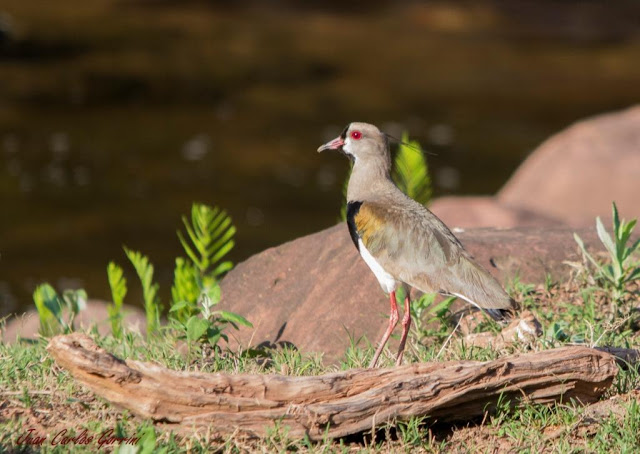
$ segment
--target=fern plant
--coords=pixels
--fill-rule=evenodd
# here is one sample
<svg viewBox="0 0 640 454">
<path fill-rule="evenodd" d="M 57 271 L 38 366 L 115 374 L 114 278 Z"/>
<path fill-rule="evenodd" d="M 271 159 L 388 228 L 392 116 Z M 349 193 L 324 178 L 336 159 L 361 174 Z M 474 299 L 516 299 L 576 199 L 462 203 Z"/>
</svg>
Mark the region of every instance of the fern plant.
<svg viewBox="0 0 640 454">
<path fill-rule="evenodd" d="M 429 174 L 427 161 L 419 142 L 410 140 L 407 132 L 403 132 L 399 147 L 395 156 L 393 170 L 391 175 L 392 179 L 399 189 L 407 195 L 425 206 L 431 201 L 432 193 L 432 185 L 431 178 Z M 345 222 L 346 218 L 347 188 L 350 175 L 348 175 L 343 185 L 343 201 L 340 214 L 340 220 Z"/>
<path fill-rule="evenodd" d="M 158 295 L 159 284 L 153 282 L 154 268 L 147 257 L 137 251 L 130 250 L 125 245 L 124 250 L 127 256 L 134 267 L 142 285 L 144 306 L 146 314 L 147 328 L 147 337 L 156 332 L 160 324 L 161 305 Z"/>
<path fill-rule="evenodd" d="M 174 277 L 174 281 L 171 289 L 172 303 L 170 314 L 179 321 L 184 322 L 191 316 L 197 314 L 197 303 L 201 293 L 201 288 L 199 272 L 193 264 L 181 257 L 177 257 L 175 262 Z"/>
<path fill-rule="evenodd" d="M 253 326 L 243 316 L 229 312 L 211 310 L 220 300 L 220 287 L 218 281 L 221 275 L 232 268 L 232 262 L 223 260 L 225 256 L 234 246 L 233 236 L 236 230 L 226 212 L 216 207 L 196 203 L 192 205 L 190 218 L 182 217 L 186 233 L 178 232 L 178 238 L 187 256 L 175 258 L 174 279 L 171 291 L 172 300 L 169 315 L 172 325 L 185 333 L 185 337 L 190 343 L 194 341 L 207 341 L 214 346 L 221 338 L 228 340 L 222 332 L 226 325 L 230 324 L 237 329 L 238 325 Z M 154 267 L 146 256 L 125 247 L 125 253 L 133 265 L 141 282 L 147 321 L 147 335 L 154 333 L 160 326 L 161 305 L 158 295 L 158 284 L 153 282 Z M 114 264 L 109 264 L 108 273 L 114 303 L 110 310 L 114 335 L 121 335 L 122 331 L 120 310 L 126 291 L 126 282 L 121 269 Z"/>
<path fill-rule="evenodd" d="M 187 234 L 177 231 L 178 237 L 188 259 L 180 258 L 176 259 L 172 292 L 173 305 L 179 305 L 179 310 L 173 310 L 173 315 L 177 320 L 184 322 L 194 315 L 200 312 L 198 302 L 203 295 L 207 295 L 209 299 L 216 302 L 217 282 L 220 276 L 232 268 L 232 262 L 223 259 L 235 244 L 233 238 L 236 231 L 231 219 L 224 210 L 199 203 L 193 203 L 191 210 L 191 219 L 183 216 L 182 220 Z"/>
<path fill-rule="evenodd" d="M 229 340 L 223 331 L 229 324 L 238 330 L 239 325 L 252 326 L 250 322 L 240 315 L 231 312 L 212 309 L 220 302 L 221 292 L 218 280 L 224 273 L 232 268 L 232 263 L 223 259 L 234 245 L 235 228 L 226 212 L 217 208 L 195 203 L 192 207 L 190 219 L 183 217 L 186 235 L 178 231 L 178 236 L 187 256 L 177 258 L 175 263 L 174 280 L 171 291 L 172 303 L 169 315 L 173 325 L 184 331 L 188 342 L 208 342 L 215 346 L 220 339 Z M 45 283 L 36 288 L 33 295 L 40 319 L 40 330 L 43 335 L 49 336 L 62 332 L 67 333 L 74 330 L 73 324 L 76 314 L 85 307 L 87 296 L 84 290 L 67 290 L 60 297 L 52 286 Z M 159 330 L 162 307 L 158 295 L 159 287 L 154 281 L 154 267 L 146 256 L 125 246 L 124 251 L 140 279 L 147 322 L 147 337 Z M 114 337 L 121 338 L 123 334 L 122 309 L 127 290 L 127 283 L 122 268 L 111 261 L 107 267 L 107 275 L 113 302 L 107 307 Z"/>
<path fill-rule="evenodd" d="M 213 311 L 212 308 L 219 303 L 221 294 L 218 278 L 232 267 L 231 261 L 223 261 L 224 256 L 233 248 L 235 228 L 226 212 L 218 208 L 196 203 L 192 206 L 191 219 L 183 218 L 186 236 L 178 230 L 178 237 L 189 259 L 177 258 L 174 273 L 174 283 L 172 287 L 172 306 L 170 310 L 170 316 L 178 327 L 182 329 L 191 349 L 191 341 L 207 341 L 212 345 L 216 345 L 220 338 L 228 340 L 223 333 L 226 324 L 230 324 L 237 329 L 239 325 L 252 326 L 250 322 L 240 315 L 225 311 Z"/>
<path fill-rule="evenodd" d="M 123 302 L 127 292 L 126 279 L 124 276 L 122 268 L 113 262 L 109 262 L 107 269 L 108 280 L 112 296 L 113 304 L 109 304 L 107 308 L 111 325 L 113 336 L 119 339 L 121 338 L 123 333 L 122 324 L 123 315 L 122 310 Z"/>
<path fill-rule="evenodd" d="M 215 278 L 232 269 L 232 262 L 220 260 L 234 247 L 235 243 L 233 239 L 236 230 L 232 223 L 231 219 L 224 210 L 198 203 L 193 203 L 191 211 L 191 217 L 190 222 L 184 215 L 182 219 L 190 243 L 180 231 L 176 232 L 185 251 L 202 276 L 209 275 Z"/>
</svg>

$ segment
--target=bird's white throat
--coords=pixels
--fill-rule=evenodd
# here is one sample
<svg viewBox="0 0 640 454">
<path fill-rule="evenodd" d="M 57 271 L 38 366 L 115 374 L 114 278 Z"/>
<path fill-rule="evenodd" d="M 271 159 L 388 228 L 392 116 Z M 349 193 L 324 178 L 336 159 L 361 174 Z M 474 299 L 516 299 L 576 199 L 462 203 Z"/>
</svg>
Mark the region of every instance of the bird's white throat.
<svg viewBox="0 0 640 454">
<path fill-rule="evenodd" d="M 343 152 L 354 158 L 354 161 L 356 158 L 351 149 L 352 142 L 351 139 L 347 138 L 342 148 Z"/>
</svg>

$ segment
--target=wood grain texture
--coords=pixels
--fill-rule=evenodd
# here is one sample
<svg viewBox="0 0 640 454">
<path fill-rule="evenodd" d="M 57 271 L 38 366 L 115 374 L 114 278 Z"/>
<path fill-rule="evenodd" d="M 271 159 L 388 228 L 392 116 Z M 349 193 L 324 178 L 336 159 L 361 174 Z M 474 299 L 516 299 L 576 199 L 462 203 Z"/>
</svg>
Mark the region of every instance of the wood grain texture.
<svg viewBox="0 0 640 454">
<path fill-rule="evenodd" d="M 172 371 L 155 364 L 120 360 L 99 347 L 86 334 L 75 334 L 54 337 L 47 348 L 60 366 L 68 370 L 77 380 L 108 401 L 154 421 L 175 424 L 177 431 L 207 430 L 215 436 L 261 437 L 278 420 L 282 426 L 289 426 L 289 437 L 302 437 L 307 433 L 311 439 L 346 436 L 414 416 L 426 416 L 443 420 L 464 420 L 479 416 L 495 405 L 501 394 L 514 403 L 522 399 L 541 404 L 548 404 L 574 399 L 584 404 L 597 400 L 611 384 L 618 370 L 613 356 L 585 347 L 568 347 L 507 357 L 487 362 L 466 361 L 416 364 L 387 369 L 357 369 L 316 376 L 294 376 L 182 372 Z"/>
</svg>

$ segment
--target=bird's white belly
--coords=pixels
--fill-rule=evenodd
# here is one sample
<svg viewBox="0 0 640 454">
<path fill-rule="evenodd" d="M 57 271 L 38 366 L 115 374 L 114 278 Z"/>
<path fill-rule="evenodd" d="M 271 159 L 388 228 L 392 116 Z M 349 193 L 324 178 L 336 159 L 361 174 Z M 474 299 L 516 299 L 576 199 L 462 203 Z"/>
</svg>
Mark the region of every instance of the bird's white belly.
<svg viewBox="0 0 640 454">
<path fill-rule="evenodd" d="M 382 288 L 386 293 L 390 293 L 396 289 L 397 281 L 390 274 L 386 272 L 365 247 L 361 239 L 358 240 L 359 246 L 359 250 L 362 257 L 374 274 L 379 282 Z"/>
</svg>

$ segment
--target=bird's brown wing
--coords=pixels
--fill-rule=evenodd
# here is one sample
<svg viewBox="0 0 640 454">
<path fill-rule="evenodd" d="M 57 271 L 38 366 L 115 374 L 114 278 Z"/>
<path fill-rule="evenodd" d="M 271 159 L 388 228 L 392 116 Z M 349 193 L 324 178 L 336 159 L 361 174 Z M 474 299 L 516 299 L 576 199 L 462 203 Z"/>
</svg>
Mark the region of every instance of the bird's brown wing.
<svg viewBox="0 0 640 454">
<path fill-rule="evenodd" d="M 362 202 L 352 220 L 353 228 L 357 236 L 383 269 L 398 279 L 424 292 L 439 292 L 455 295 L 483 309 L 490 310 L 512 310 L 515 304 L 496 280 L 483 268 L 472 259 L 449 229 L 433 214 L 418 203 L 402 206 L 386 203 Z"/>
</svg>

